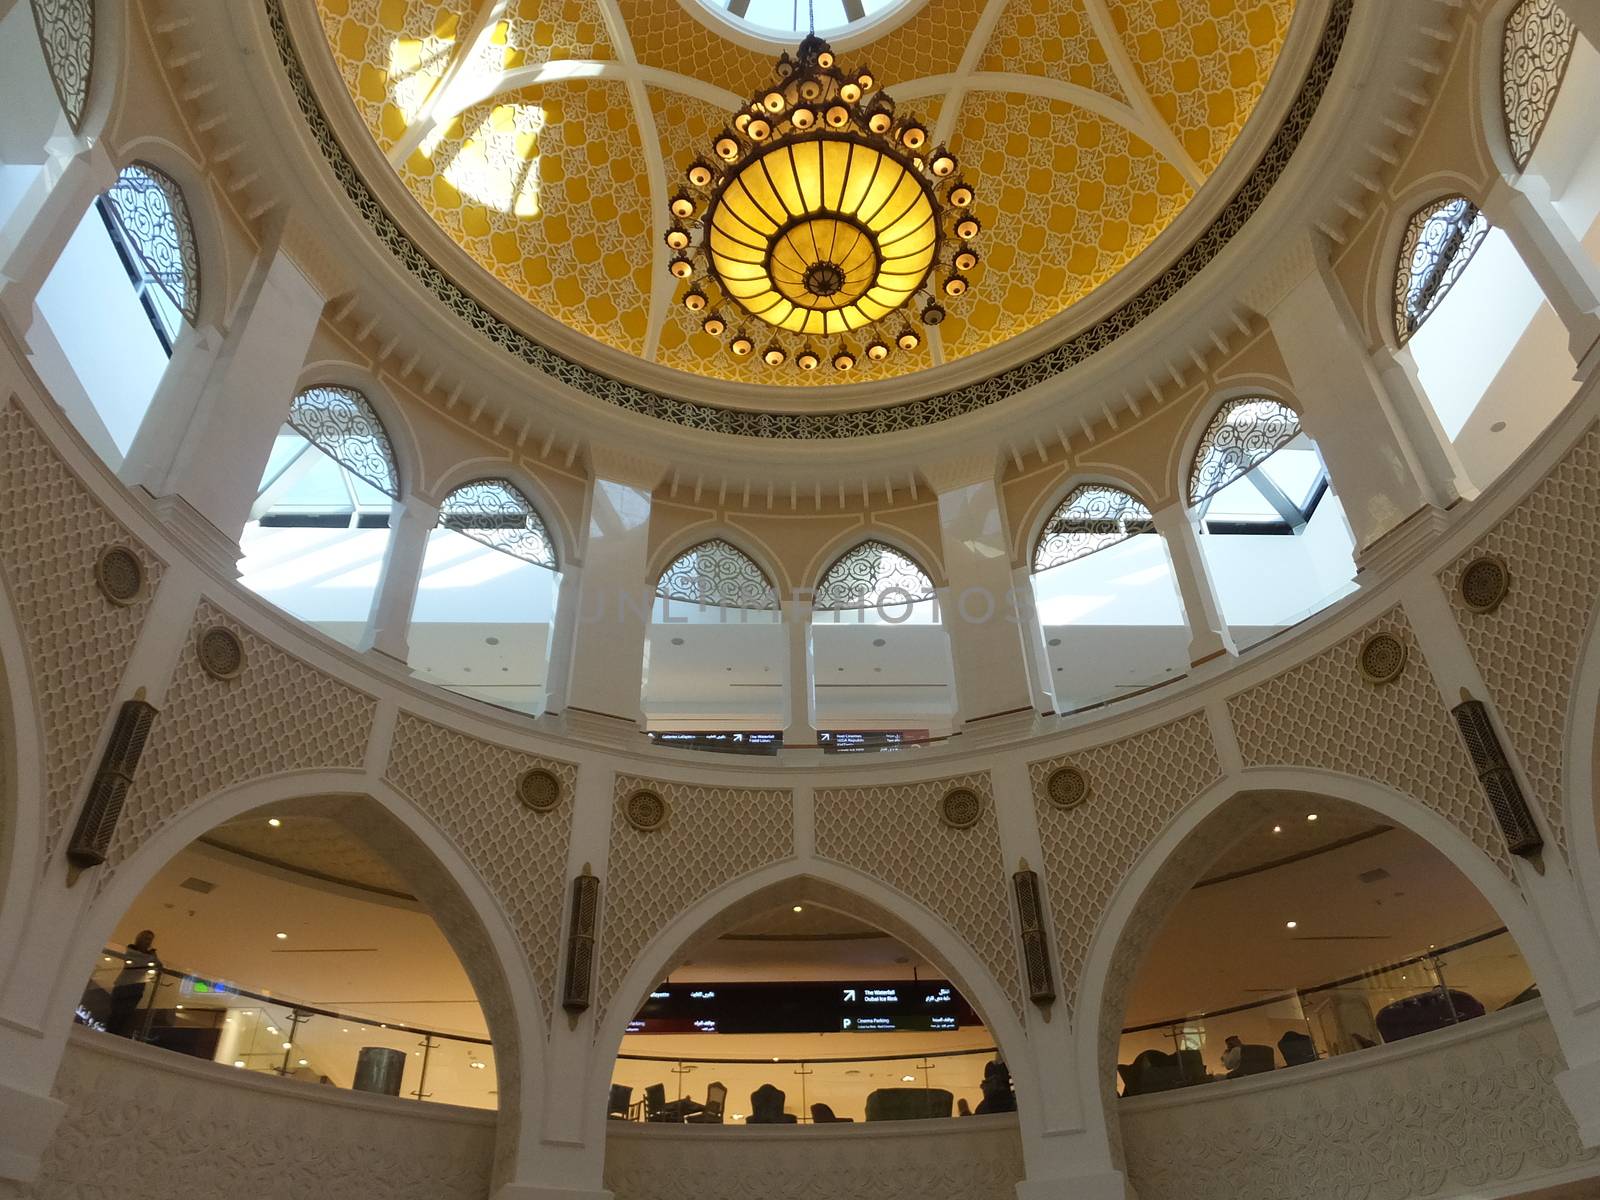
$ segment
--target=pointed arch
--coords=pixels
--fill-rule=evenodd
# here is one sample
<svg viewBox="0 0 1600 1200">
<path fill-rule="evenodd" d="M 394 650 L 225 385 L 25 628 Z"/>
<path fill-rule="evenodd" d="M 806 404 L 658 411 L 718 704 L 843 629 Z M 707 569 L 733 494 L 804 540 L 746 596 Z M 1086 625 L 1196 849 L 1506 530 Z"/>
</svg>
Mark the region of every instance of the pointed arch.
<svg viewBox="0 0 1600 1200">
<path fill-rule="evenodd" d="M 875 537 L 858 543 L 838 556 L 821 576 L 815 592 L 815 607 L 820 611 L 835 611 L 871 607 L 888 594 L 899 604 L 927 601 L 935 598 L 935 588 L 929 573 L 906 553 Z"/>
<path fill-rule="evenodd" d="M 158 167 L 142 160 L 125 166 L 105 195 L 108 209 L 124 239 L 149 274 L 187 321 L 192 323 L 198 318 L 201 286 L 198 245 L 188 205 L 177 182 Z"/>
<path fill-rule="evenodd" d="M 1519 172 L 1527 169 L 1557 99 L 1577 37 L 1576 26 L 1557 0 L 1520 0 L 1506 17 L 1501 48 L 1501 104 L 1512 161 Z"/>
<path fill-rule="evenodd" d="M 367 397 L 354 388 L 331 384 L 320 384 L 300 390 L 292 402 L 286 424 L 303 438 L 347 470 L 395 500 L 401 495 L 400 477 L 392 445 L 384 426 Z"/>
<path fill-rule="evenodd" d="M 778 593 L 769 576 L 751 556 L 723 537 L 713 537 L 697 543 L 675 557 L 657 578 L 655 588 L 657 597 L 712 607 L 766 611 L 776 611 L 779 607 Z"/>
<path fill-rule="evenodd" d="M 1488 220 L 1473 201 L 1459 194 L 1435 199 L 1417 210 L 1406 224 L 1396 265 L 1393 292 L 1393 314 L 1396 337 L 1401 345 L 1408 341 L 1436 309 L 1460 277 L 1490 232 Z"/>
<path fill-rule="evenodd" d="M 218 825 L 265 807 L 308 803 L 348 824 L 403 873 L 452 946 L 470 978 L 489 1025 L 500 1091 L 496 1159 L 508 1161 L 537 1143 L 544 1118 L 545 1028 L 544 999 L 526 963 L 526 952 L 496 899 L 468 860 L 414 806 L 385 783 L 353 770 L 317 770 L 291 773 L 223 789 L 196 804 L 157 832 L 108 877 L 80 925 L 55 983 L 51 1020 L 68 1023 L 86 964 L 93 962 L 118 922 L 152 878 L 184 848 Z"/>
<path fill-rule="evenodd" d="M 1250 396 L 1227 400 L 1220 405 L 1205 428 L 1191 462 L 1186 496 L 1190 505 L 1198 504 L 1247 474 L 1302 433 L 1299 415 L 1286 404 L 1265 396 Z"/>
<path fill-rule="evenodd" d="M 45 795 L 41 774 L 43 747 L 41 733 L 35 720 L 36 706 L 25 641 L 6 579 L 0 576 L 0 965 L 0 989 L 17 958 L 15 948 L 25 923 L 31 898 L 36 894 L 43 839 L 41 824 L 42 800 L 27 800 Z"/>
<path fill-rule="evenodd" d="M 601 1133 L 610 1074 L 628 1024 L 642 1002 L 673 965 L 697 944 L 715 938 L 750 917 L 780 904 L 800 902 L 830 909 L 873 923 L 937 965 L 976 1008 L 1011 1070 L 1020 1096 L 1040 1097 L 1042 1085 L 1034 1056 L 1028 1052 L 1027 1035 L 1006 994 L 975 953 L 938 915 L 873 877 L 829 861 L 811 860 L 774 864 L 724 884 L 678 914 L 642 949 L 607 1004 L 602 1023 L 598 1026 L 583 1119 L 586 1139 Z M 1038 1107 L 1020 1113 L 1025 1125 L 1039 1123 Z"/>
<path fill-rule="evenodd" d="M 440 525 L 517 559 L 553 570 L 559 569 L 554 542 L 542 517 L 532 502 L 516 484 L 502 477 L 475 480 L 456 487 L 445 498 L 441 506 Z"/>
<path fill-rule="evenodd" d="M 1140 856 L 1099 921 L 1080 974 L 1078 1018 L 1073 1034 L 1079 1054 L 1080 1087 L 1087 1112 L 1099 1105 L 1105 1119 L 1114 1122 L 1115 1059 L 1122 1015 L 1138 964 L 1135 947 L 1154 932 L 1209 863 L 1245 827 L 1268 795 L 1286 793 L 1333 798 L 1364 808 L 1417 835 L 1442 854 L 1484 898 L 1506 926 L 1547 999 L 1550 1016 L 1560 1034 L 1571 1010 L 1566 976 L 1559 955 L 1513 882 L 1455 825 L 1411 797 L 1372 781 L 1335 771 L 1296 767 L 1252 767 L 1233 773 L 1198 795 Z"/>
<path fill-rule="evenodd" d="M 1122 542 L 1133 536 L 1154 531 L 1153 517 L 1147 506 L 1130 492 L 1110 484 L 1086 483 L 1073 488 L 1043 524 L 1032 553 L 1031 568 L 1034 574 L 1072 562 Z"/>
</svg>

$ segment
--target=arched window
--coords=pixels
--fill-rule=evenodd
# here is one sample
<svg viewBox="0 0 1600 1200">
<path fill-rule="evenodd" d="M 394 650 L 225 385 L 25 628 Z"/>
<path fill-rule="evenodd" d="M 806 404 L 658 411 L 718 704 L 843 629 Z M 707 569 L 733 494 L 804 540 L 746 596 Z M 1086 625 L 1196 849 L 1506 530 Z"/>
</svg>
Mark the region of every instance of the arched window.
<svg viewBox="0 0 1600 1200">
<path fill-rule="evenodd" d="M 430 534 L 409 631 L 409 664 L 417 677 L 501 707 L 536 714 L 544 709 L 550 656 L 560 584 L 556 546 L 541 515 L 519 487 L 505 478 L 488 478 L 458 486 L 443 501 L 438 527 Z"/>
<path fill-rule="evenodd" d="M 892 731 L 939 737 L 952 731 L 957 713 L 953 660 L 934 585 L 927 571 L 904 553 L 880 540 L 868 539 L 845 551 L 827 568 L 815 589 L 811 662 L 817 730 L 829 734 L 863 731 Z"/>
<path fill-rule="evenodd" d="M 1464 197 L 1457 196 L 1438 201 L 1414 214 L 1405 231 L 1395 285 L 1395 319 L 1397 336 L 1402 343 L 1407 342 L 1438 307 L 1483 244 L 1490 227 L 1480 210 Z"/>
<path fill-rule="evenodd" d="M 1576 39 L 1576 28 L 1557 0 L 1522 0 L 1507 17 L 1502 48 L 1502 103 L 1513 161 L 1519 171 L 1526 170 L 1550 117 L 1572 55 Z"/>
<path fill-rule="evenodd" d="M 31 7 L 51 81 L 73 133 L 80 132 L 91 80 L 93 60 L 95 0 L 32 0 Z"/>
<path fill-rule="evenodd" d="M 1353 540 L 1316 448 L 1301 429 L 1297 413 L 1280 402 L 1263 396 L 1230 400 L 1220 407 L 1203 433 L 1189 474 L 1188 495 L 1209 572 L 1236 645 L 1249 646 L 1315 612 L 1354 588 Z"/>
<path fill-rule="evenodd" d="M 1407 224 L 1395 273 L 1393 315 L 1397 339 L 1415 362 L 1420 383 L 1445 435 L 1451 440 L 1471 481 L 1481 487 L 1489 484 L 1532 443 L 1575 393 L 1574 368 L 1565 328 L 1505 231 L 1492 227 L 1473 201 L 1458 195 L 1436 200 L 1420 208 Z"/>
<path fill-rule="evenodd" d="M 642 706 L 648 729 L 658 733 L 707 731 L 775 732 L 785 727 L 787 646 L 778 592 L 762 568 L 746 553 L 722 537 L 699 542 L 676 557 L 658 577 L 644 652 Z"/>
<path fill-rule="evenodd" d="M 1067 712 L 1141 691 L 1185 672 L 1188 664 L 1188 631 L 1166 544 L 1155 533 L 1151 510 L 1127 491 L 1102 484 L 1084 484 L 1073 489 L 1045 522 L 1033 550 L 1031 581 L 1049 669 L 1050 688 L 1057 711 Z"/>
<path fill-rule="evenodd" d="M 359 645 L 365 632 L 389 534 L 391 508 L 401 489 L 389 437 L 365 396 L 351 388 L 323 384 L 296 395 L 286 421 L 276 439 L 242 538 L 241 582 L 271 602 L 346 644 Z"/>
<path fill-rule="evenodd" d="M 98 199 L 69 240 L 40 291 L 37 303 L 42 319 L 28 335 L 30 355 L 54 397 L 97 452 L 112 466 L 119 466 L 133 442 L 184 325 L 197 318 L 201 282 L 197 244 L 186 201 L 176 182 L 152 164 L 137 162 L 124 168 L 111 188 Z"/>
</svg>

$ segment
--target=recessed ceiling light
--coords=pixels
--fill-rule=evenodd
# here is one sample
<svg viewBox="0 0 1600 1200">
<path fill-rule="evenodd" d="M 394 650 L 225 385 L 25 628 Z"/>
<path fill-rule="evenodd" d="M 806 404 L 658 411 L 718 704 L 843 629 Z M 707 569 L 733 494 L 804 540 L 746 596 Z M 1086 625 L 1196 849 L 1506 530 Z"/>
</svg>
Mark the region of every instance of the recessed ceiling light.
<svg viewBox="0 0 1600 1200">
<path fill-rule="evenodd" d="M 671 644 L 675 646 L 681 646 L 685 644 L 683 637 L 673 637 L 671 640 Z"/>
<path fill-rule="evenodd" d="M 483 1062 L 474 1060 L 468 1064 L 471 1069 L 483 1070 L 487 1066 Z"/>
<path fill-rule="evenodd" d="M 244 1068 L 246 1063 L 242 1060 L 235 1060 L 233 1064 L 234 1068 Z"/>
<path fill-rule="evenodd" d="M 915 1077 L 911 1075 L 903 1075 L 901 1078 L 902 1082 L 915 1082 Z"/>
<path fill-rule="evenodd" d="M 1281 834 L 1282 830 L 1282 825 L 1275 825 L 1271 831 L 1275 834 Z"/>
<path fill-rule="evenodd" d="M 297 1059 L 297 1065 L 303 1067 L 308 1065 L 308 1059 Z"/>
<path fill-rule="evenodd" d="M 1306 818 L 1308 822 L 1316 822 L 1319 818 L 1317 813 L 1309 813 Z"/>
<path fill-rule="evenodd" d="M 182 1010 L 184 1007 L 184 1005 L 180 1003 L 175 1005 L 175 1010 Z"/>
<path fill-rule="evenodd" d="M 1048 640 L 1048 645 L 1051 647 L 1057 647 L 1061 645 L 1061 638 L 1053 638 Z"/>
<path fill-rule="evenodd" d="M 285 932 L 277 932 L 275 935 L 276 939 L 281 940 L 286 940 L 289 935 Z"/>
<path fill-rule="evenodd" d="M 872 643 L 873 647 L 884 647 L 886 644 L 886 640 L 880 637 L 874 639 Z"/>
<path fill-rule="evenodd" d="M 269 1026 L 268 1031 L 270 1035 L 276 1035 L 280 1032 L 278 1028 L 274 1026 Z"/>
<path fill-rule="evenodd" d="M 803 906 L 798 904 L 793 906 L 792 911 L 796 913 L 800 913 L 803 912 Z"/>
<path fill-rule="evenodd" d="M 1292 930 L 1297 928 L 1297 921 L 1293 920 L 1286 921 L 1286 928 Z"/>
<path fill-rule="evenodd" d="M 281 1043 L 281 1048 L 286 1051 L 292 1049 L 292 1043 L 287 1041 Z"/>
<path fill-rule="evenodd" d="M 493 636 L 489 636 L 484 639 L 486 645 L 495 646 L 500 645 L 500 638 Z"/>
<path fill-rule="evenodd" d="M 267 822 L 270 827 L 276 828 L 280 827 L 282 823 L 280 819 L 272 816 Z"/>
</svg>

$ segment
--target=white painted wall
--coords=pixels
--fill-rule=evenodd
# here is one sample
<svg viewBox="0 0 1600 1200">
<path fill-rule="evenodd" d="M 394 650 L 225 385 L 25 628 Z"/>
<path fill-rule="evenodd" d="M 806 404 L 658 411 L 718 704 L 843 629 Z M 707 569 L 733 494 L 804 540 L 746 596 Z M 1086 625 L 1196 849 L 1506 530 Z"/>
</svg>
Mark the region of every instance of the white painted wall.
<svg viewBox="0 0 1600 1200">
<path fill-rule="evenodd" d="M 1259 639 L 1259 630 L 1275 631 L 1294 624 L 1354 590 L 1353 541 L 1336 497 L 1326 493 L 1309 523 L 1295 536 L 1203 533 L 1198 539 L 1231 632 L 1241 647 Z"/>
</svg>

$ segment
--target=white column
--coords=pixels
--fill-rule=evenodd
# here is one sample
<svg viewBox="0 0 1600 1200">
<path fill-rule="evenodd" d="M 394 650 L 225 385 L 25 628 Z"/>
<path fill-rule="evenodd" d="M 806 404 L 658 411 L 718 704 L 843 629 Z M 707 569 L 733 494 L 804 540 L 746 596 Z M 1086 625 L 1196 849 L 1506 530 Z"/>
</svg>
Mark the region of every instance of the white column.
<svg viewBox="0 0 1600 1200">
<path fill-rule="evenodd" d="M 580 597 L 582 570 L 578 561 L 562 562 L 546 680 L 544 713 L 549 714 L 559 713 L 566 706 L 570 682 L 574 634 Z"/>
<path fill-rule="evenodd" d="M 572 643 L 572 655 L 566 707 L 637 722 L 641 720 L 641 685 L 644 650 L 654 591 L 647 578 L 651 495 L 665 468 L 658 463 L 592 448 L 588 523 Z"/>
<path fill-rule="evenodd" d="M 1302 405 L 1302 426 L 1318 447 L 1343 503 L 1357 542 L 1358 556 L 1420 511 L 1445 509 L 1458 498 L 1449 478 L 1431 477 L 1426 463 L 1442 461 L 1438 446 L 1428 446 L 1425 398 L 1380 378 L 1348 300 L 1325 264 L 1323 246 L 1308 241 L 1291 249 L 1282 270 L 1267 273 L 1272 285 L 1250 299 L 1251 306 L 1266 317 Z M 1413 438 L 1425 445 L 1427 454 L 1418 454 Z"/>
<path fill-rule="evenodd" d="M 36 297 L 71 237 L 94 201 L 115 182 L 117 170 L 102 142 L 84 148 L 68 142 L 59 153 L 48 154 L 37 178 L 31 183 L 0 230 L 0 312 L 21 341 L 34 323 Z"/>
<path fill-rule="evenodd" d="M 1205 558 L 1200 546 L 1193 518 L 1185 505 L 1177 503 L 1153 512 L 1155 528 L 1164 541 L 1172 563 L 1190 634 L 1189 655 L 1191 666 L 1198 666 L 1225 654 L 1237 654 L 1237 649 L 1227 628 Z"/>
<path fill-rule="evenodd" d="M 1414 356 L 1408 346 L 1392 352 L 1387 346 L 1380 346 L 1372 355 L 1372 361 L 1401 433 L 1415 454 L 1419 470 L 1427 491 L 1436 507 L 1447 508 L 1462 500 L 1474 500 L 1479 493 L 1425 391 Z"/>
<path fill-rule="evenodd" d="M 814 747 L 817 743 L 814 714 L 811 662 L 811 640 L 813 609 L 811 598 L 789 600 L 783 603 L 783 618 L 789 648 L 785 686 L 788 716 L 783 738 L 784 749 Z"/>
<path fill-rule="evenodd" d="M 120 474 L 126 484 L 141 487 L 157 499 L 162 516 L 200 545 L 213 565 L 233 558 L 273 444 L 287 414 L 326 299 L 282 249 L 281 231 L 263 245 L 209 364 L 198 362 L 167 386 L 159 388 Z"/>
<path fill-rule="evenodd" d="M 1035 709 L 1043 715 L 1056 711 L 1053 689 L 1052 670 L 1043 629 L 1032 584 L 1032 575 L 1029 567 L 1023 566 L 1012 570 L 1012 593 L 1015 603 L 1015 609 L 1024 641 L 1029 676 Z"/>
<path fill-rule="evenodd" d="M 403 664 L 409 663 L 408 634 L 430 535 L 439 522 L 439 506 L 419 496 L 411 495 L 394 502 L 391 512 L 391 530 L 361 647 L 382 654 Z"/>
<path fill-rule="evenodd" d="M 923 475 L 937 494 L 943 557 L 950 599 L 941 605 L 941 616 L 951 642 L 958 710 L 962 723 L 1034 708 L 1033 691 L 1028 672 L 1026 644 L 1011 592 L 1013 582 L 1008 531 L 992 455 L 941 463 L 923 469 Z"/>
<path fill-rule="evenodd" d="M 1486 198 L 1483 211 L 1493 225 L 1504 230 L 1569 333 L 1569 347 L 1577 367 L 1576 378 L 1585 379 L 1600 363 L 1600 271 L 1551 201 L 1547 182 L 1536 176 L 1522 176 L 1516 185 L 1503 178 L 1496 181 Z"/>
</svg>

